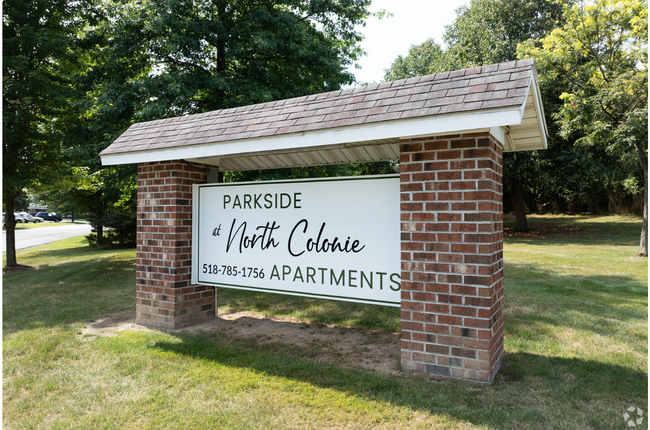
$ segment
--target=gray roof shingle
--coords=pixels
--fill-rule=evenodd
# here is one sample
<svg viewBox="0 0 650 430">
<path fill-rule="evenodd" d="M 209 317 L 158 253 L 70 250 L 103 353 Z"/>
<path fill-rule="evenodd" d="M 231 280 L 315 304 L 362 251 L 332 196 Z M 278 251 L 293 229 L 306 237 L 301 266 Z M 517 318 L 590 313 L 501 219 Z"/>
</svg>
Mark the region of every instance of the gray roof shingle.
<svg viewBox="0 0 650 430">
<path fill-rule="evenodd" d="M 535 61 L 528 59 L 437 74 L 372 85 L 349 88 L 342 90 L 247 106 L 134 124 L 100 154 L 105 155 L 155 150 L 268 136 L 273 136 L 340 127 L 472 111 L 486 109 L 519 106 L 523 103 L 529 86 Z"/>
</svg>

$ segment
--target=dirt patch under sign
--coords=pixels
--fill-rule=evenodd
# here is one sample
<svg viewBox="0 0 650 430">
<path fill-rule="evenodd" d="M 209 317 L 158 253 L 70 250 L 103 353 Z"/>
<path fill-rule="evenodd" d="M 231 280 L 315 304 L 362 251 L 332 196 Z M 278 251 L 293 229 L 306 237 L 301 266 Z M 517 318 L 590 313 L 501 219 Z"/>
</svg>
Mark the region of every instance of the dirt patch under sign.
<svg viewBox="0 0 650 430">
<path fill-rule="evenodd" d="M 378 331 L 355 329 L 323 324 L 308 324 L 293 318 L 277 317 L 270 317 L 251 311 L 237 312 L 220 311 L 217 319 L 198 325 L 175 331 L 174 332 L 209 331 L 217 330 L 236 338 L 254 338 L 260 343 L 268 343 L 283 344 L 310 349 L 310 357 L 317 361 L 330 362 L 347 367 L 367 369 L 383 374 L 391 374 L 398 373 L 400 368 L 400 333 L 386 333 Z M 124 330 L 150 331 L 145 327 L 135 323 L 136 314 L 134 310 L 112 314 L 89 324 L 80 331 L 81 339 L 89 339 L 95 336 L 113 336 Z"/>
</svg>

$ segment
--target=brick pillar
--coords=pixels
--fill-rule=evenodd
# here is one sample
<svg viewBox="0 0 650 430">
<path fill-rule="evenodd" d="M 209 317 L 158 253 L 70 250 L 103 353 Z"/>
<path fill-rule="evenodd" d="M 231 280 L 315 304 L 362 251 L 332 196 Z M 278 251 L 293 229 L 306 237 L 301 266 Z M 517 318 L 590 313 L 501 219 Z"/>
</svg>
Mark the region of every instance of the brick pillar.
<svg viewBox="0 0 650 430">
<path fill-rule="evenodd" d="M 502 145 L 488 133 L 481 133 L 403 140 L 400 145 L 401 197 L 402 330 L 401 359 L 403 368 L 456 378 L 491 383 L 500 366 L 503 353 L 503 269 Z"/>
<path fill-rule="evenodd" d="M 138 165 L 137 247 L 136 296 L 137 323 L 153 328 L 174 329 L 197 323 L 210 318 L 214 318 L 214 288 L 204 286 L 190 285 L 192 250 L 191 246 L 192 185 L 198 183 L 205 183 L 207 175 L 206 166 L 193 166 L 177 161 L 142 163 Z"/>
</svg>

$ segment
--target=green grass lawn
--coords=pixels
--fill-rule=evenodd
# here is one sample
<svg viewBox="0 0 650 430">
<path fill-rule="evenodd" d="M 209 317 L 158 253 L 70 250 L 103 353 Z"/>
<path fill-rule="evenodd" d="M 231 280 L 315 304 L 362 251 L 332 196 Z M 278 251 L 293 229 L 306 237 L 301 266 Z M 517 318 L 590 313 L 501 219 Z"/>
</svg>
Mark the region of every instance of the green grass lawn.
<svg viewBox="0 0 650 430">
<path fill-rule="evenodd" d="M 642 408 L 647 419 L 648 394 L 648 262 L 636 256 L 641 222 L 635 217 L 530 216 L 531 233 L 507 235 L 504 244 L 505 268 L 505 359 L 492 386 L 450 380 L 432 381 L 407 373 L 388 376 L 313 360 L 307 348 L 277 343 L 262 343 L 223 332 L 121 332 L 111 337 L 83 337 L 78 334 L 85 323 L 135 306 L 134 267 L 134 250 L 100 251 L 86 246 L 83 237 L 18 252 L 18 262 L 38 269 L 3 275 L 3 428 L 254 429 L 626 429 L 622 414 L 632 405 Z M 268 315 L 290 316 L 308 322 L 333 324 L 363 330 L 398 331 L 399 309 L 221 289 L 219 299 L 220 309 L 256 311 Z M 514 222 L 506 217 L 507 230 Z"/>
</svg>

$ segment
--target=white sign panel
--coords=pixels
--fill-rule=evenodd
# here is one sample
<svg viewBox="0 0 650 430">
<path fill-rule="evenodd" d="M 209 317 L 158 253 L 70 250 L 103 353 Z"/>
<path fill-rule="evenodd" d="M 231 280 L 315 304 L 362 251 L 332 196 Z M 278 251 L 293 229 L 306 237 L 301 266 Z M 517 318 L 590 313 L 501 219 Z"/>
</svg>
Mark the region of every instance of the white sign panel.
<svg viewBox="0 0 650 430">
<path fill-rule="evenodd" d="M 394 175 L 382 176 L 246 183 L 230 183 L 195 185 L 193 191 L 193 254 L 192 283 L 303 296 L 394 306 L 400 307 L 401 270 L 400 261 L 399 177 Z"/>
</svg>

